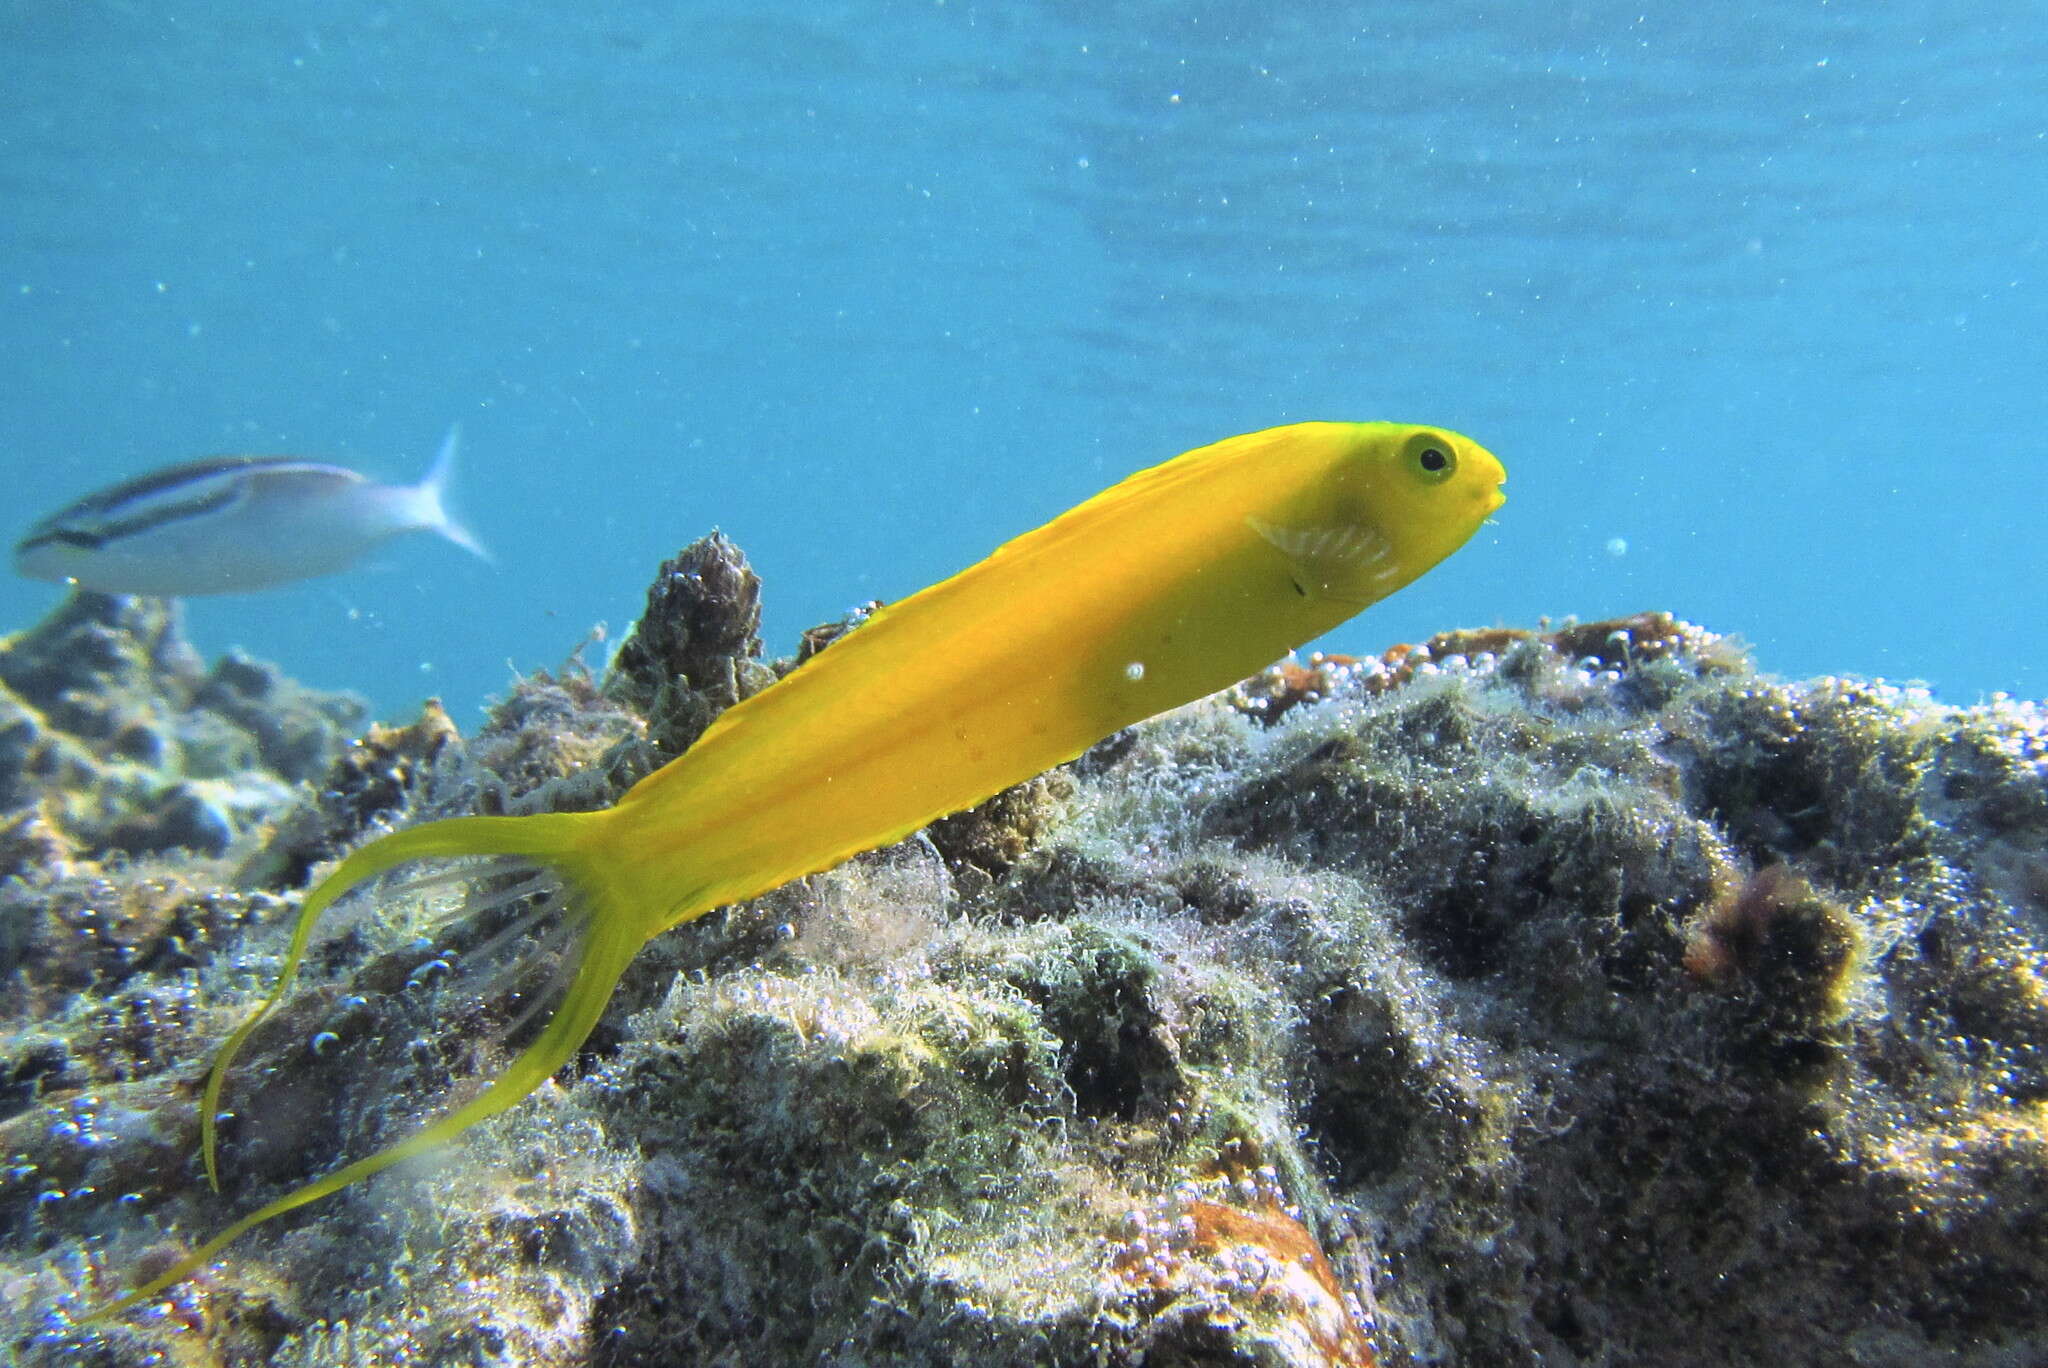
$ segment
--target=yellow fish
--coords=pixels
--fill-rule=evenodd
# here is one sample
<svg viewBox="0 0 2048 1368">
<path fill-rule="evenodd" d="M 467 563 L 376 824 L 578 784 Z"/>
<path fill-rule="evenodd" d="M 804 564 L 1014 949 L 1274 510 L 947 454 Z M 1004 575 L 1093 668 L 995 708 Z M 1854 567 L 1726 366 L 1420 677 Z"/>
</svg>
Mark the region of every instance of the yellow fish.
<svg viewBox="0 0 2048 1368">
<path fill-rule="evenodd" d="M 193 1273 L 243 1232 L 444 1142 L 521 1100 L 569 1059 L 594 1028 L 622 973 L 650 938 L 721 905 L 738 903 L 887 843 L 1074 757 L 1110 733 L 1239 681 L 1412 581 L 1461 546 L 1504 501 L 1502 464 L 1474 441 L 1444 429 L 1387 423 L 1301 423 L 1230 438 L 1133 475 L 951 578 L 890 606 L 780 682 L 725 712 L 689 750 L 600 812 L 446 819 L 382 837 L 356 850 L 307 896 L 273 992 L 219 1050 L 204 1092 L 201 1144 L 209 1180 L 218 1191 L 216 1116 L 227 1069 L 250 1032 L 283 997 L 322 913 L 352 886 L 418 859 L 488 855 L 522 857 L 560 877 L 574 933 L 569 984 L 547 1025 L 484 1091 L 399 1143 L 320 1177 L 240 1219 L 140 1288 L 95 1314 L 121 1312 Z"/>
</svg>

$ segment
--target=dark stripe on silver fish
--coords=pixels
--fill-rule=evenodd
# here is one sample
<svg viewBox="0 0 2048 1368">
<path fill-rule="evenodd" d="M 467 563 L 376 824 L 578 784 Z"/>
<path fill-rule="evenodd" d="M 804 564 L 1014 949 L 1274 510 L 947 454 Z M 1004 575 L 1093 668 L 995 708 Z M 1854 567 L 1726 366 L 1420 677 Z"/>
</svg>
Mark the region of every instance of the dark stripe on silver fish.
<svg viewBox="0 0 2048 1368">
<path fill-rule="evenodd" d="M 92 551 L 170 522 L 183 522 L 189 518 L 202 518 L 242 498 L 242 480 L 218 481 L 201 496 L 167 504 L 142 504 L 141 511 L 124 518 L 97 519 L 101 511 L 78 503 L 33 529 L 15 551 L 28 551 L 56 543 Z"/>
<path fill-rule="evenodd" d="M 61 544 L 88 550 L 98 549 L 103 543 L 103 538 L 97 534 L 69 529 L 60 529 L 33 535 L 22 540 L 16 547 L 17 555 L 46 545 Z"/>
<path fill-rule="evenodd" d="M 171 523 L 202 517 L 231 503 L 243 493 L 244 478 L 272 471 L 312 472 L 345 484 L 361 481 L 362 476 L 345 468 L 288 457 L 224 456 L 189 462 L 145 474 L 82 499 L 37 523 L 17 546 L 17 555 L 52 543 L 93 550 Z M 171 497 L 186 488 L 205 492 L 183 498 Z"/>
<path fill-rule="evenodd" d="M 152 504 L 130 518 L 114 518 L 97 526 L 77 526 L 62 529 L 77 537 L 89 537 L 97 547 L 134 537 L 170 522 L 187 522 L 225 508 L 242 497 L 242 480 L 230 479 L 211 491 L 178 504 Z"/>
<path fill-rule="evenodd" d="M 280 467 L 301 467 L 347 473 L 343 469 L 288 456 L 256 456 L 242 455 L 205 458 L 149 472 L 95 493 L 67 507 L 47 520 L 52 522 L 82 515 L 118 515 L 129 504 L 177 489 L 181 485 L 201 482 L 238 471 Z"/>
</svg>

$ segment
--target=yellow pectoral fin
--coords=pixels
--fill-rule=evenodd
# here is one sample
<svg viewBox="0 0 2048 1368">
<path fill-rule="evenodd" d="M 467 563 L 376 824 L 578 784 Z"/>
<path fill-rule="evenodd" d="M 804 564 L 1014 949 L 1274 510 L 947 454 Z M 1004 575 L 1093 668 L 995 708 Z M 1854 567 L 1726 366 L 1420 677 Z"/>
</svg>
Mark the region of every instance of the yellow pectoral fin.
<svg viewBox="0 0 2048 1368">
<path fill-rule="evenodd" d="M 1320 527 L 1288 527 L 1248 516 L 1246 524 L 1287 559 L 1294 585 L 1304 595 L 1368 604 L 1386 596 L 1400 585 L 1400 564 L 1389 539 L 1365 523 Z"/>
</svg>

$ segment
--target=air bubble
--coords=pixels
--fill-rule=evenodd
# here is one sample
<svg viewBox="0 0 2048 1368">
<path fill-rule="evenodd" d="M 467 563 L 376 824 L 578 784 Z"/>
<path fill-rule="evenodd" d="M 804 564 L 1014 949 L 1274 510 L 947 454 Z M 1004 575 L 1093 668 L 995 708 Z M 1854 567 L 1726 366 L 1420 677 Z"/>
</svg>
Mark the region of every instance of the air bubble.
<svg viewBox="0 0 2048 1368">
<path fill-rule="evenodd" d="M 438 957 L 420 966 L 407 981 L 407 988 L 416 989 L 448 975 L 452 972 L 452 967 L 447 959 Z"/>
</svg>

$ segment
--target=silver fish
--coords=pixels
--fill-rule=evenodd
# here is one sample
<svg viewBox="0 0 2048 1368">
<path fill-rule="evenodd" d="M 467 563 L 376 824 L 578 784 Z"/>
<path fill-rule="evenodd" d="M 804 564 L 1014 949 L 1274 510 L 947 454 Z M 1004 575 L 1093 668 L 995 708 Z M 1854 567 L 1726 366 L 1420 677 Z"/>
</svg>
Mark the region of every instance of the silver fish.
<svg viewBox="0 0 2048 1368">
<path fill-rule="evenodd" d="M 287 457 L 224 456 L 169 467 L 94 493 L 35 524 L 15 548 L 15 568 L 20 574 L 111 593 L 180 596 L 251 591 L 343 570 L 386 539 L 414 531 L 433 532 L 488 560 L 486 549 L 449 513 L 443 500 L 453 469 L 461 430 L 452 426 L 426 476 L 415 485 L 381 485 L 348 468 Z"/>
</svg>

